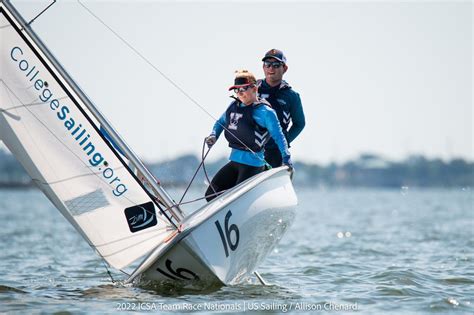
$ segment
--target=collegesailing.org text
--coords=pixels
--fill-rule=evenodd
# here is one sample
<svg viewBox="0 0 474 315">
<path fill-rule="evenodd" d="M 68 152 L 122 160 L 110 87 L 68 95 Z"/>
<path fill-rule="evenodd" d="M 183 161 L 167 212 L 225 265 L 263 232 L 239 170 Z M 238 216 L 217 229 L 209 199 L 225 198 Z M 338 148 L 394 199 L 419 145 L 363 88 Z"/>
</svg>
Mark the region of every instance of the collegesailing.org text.
<svg viewBox="0 0 474 315">
<path fill-rule="evenodd" d="M 11 49 L 10 56 L 13 62 L 18 63 L 18 69 L 25 73 L 26 78 L 33 83 L 33 87 L 39 92 L 38 99 L 45 104 L 49 103 L 50 110 L 56 113 L 56 117 L 58 121 L 63 122 L 67 132 L 82 149 L 87 156 L 89 164 L 93 167 L 98 169 L 104 178 L 113 188 L 112 193 L 118 197 L 124 194 L 127 190 L 126 185 L 122 183 L 119 177 L 114 175 L 114 171 L 105 160 L 103 154 L 97 151 L 96 147 L 90 138 L 90 134 L 83 126 L 81 122 L 71 115 L 71 110 L 69 106 L 59 103 L 58 99 L 53 97 L 53 93 L 48 87 L 44 80 L 39 77 L 40 72 L 25 56 L 22 48 L 16 46 Z M 102 170 L 102 164 L 105 169 Z"/>
</svg>

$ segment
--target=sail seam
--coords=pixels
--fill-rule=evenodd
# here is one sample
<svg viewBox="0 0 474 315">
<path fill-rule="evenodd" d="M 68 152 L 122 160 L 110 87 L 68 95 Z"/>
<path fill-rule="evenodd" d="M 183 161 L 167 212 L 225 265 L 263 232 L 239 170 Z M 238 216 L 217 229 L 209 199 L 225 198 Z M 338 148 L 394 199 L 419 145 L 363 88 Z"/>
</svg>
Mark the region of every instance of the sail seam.
<svg viewBox="0 0 474 315">
<path fill-rule="evenodd" d="M 88 169 L 90 170 L 87 166 L 87 164 L 80 158 L 64 143 L 49 129 L 43 121 L 37 117 L 34 113 L 30 111 L 28 107 L 25 107 L 32 116 L 33 117 L 53 136 L 60 144 L 76 158 Z M 4 85 L 17 100 L 24 106 L 23 102 L 20 99 L 3 80 L 1 80 Z M 94 172 L 90 171 L 92 173 L 89 175 L 93 175 L 97 177 L 102 181 L 106 184 L 108 182 L 103 179 L 99 175 Z M 133 201 L 126 196 L 122 196 L 124 198 L 134 205 L 138 205 L 139 203 Z"/>
<path fill-rule="evenodd" d="M 126 240 L 132 239 L 137 237 L 142 236 L 146 234 L 157 233 L 157 232 L 161 233 L 166 232 L 173 232 L 177 230 L 171 230 L 165 227 L 166 228 L 157 229 L 152 231 L 148 231 L 132 235 L 118 239 L 106 243 L 100 244 L 96 244 L 92 246 L 97 247 L 95 248 L 107 246 L 121 241 Z"/>
<path fill-rule="evenodd" d="M 122 252 L 136 246 L 145 242 L 147 242 L 155 238 L 161 237 L 163 235 L 159 234 L 161 235 L 155 235 L 141 241 L 128 246 L 114 252 L 107 254 L 102 254 L 102 257 L 110 257 Z M 147 252 L 149 252 L 154 249 L 151 249 Z M 147 253 L 143 253 L 144 256 Z M 163 237 L 162 237 L 163 239 L 165 238 Z"/>
</svg>

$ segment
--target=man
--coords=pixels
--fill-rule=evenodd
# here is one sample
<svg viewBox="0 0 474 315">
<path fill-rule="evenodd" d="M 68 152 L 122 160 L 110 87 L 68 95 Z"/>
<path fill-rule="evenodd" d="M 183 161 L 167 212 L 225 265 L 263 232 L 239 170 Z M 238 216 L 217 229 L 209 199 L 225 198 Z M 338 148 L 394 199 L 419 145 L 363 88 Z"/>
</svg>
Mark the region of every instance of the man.
<svg viewBox="0 0 474 315">
<path fill-rule="evenodd" d="M 289 146 L 292 141 L 298 136 L 305 126 L 305 118 L 299 94 L 293 90 L 287 82 L 283 80 L 283 76 L 288 69 L 286 58 L 282 51 L 274 48 L 267 52 L 262 60 L 265 79 L 257 81 L 259 96 L 268 101 L 276 112 L 281 126 Z M 279 148 L 271 138 L 265 146 L 265 160 L 273 167 L 277 167 L 282 165 L 282 159 Z"/>
</svg>

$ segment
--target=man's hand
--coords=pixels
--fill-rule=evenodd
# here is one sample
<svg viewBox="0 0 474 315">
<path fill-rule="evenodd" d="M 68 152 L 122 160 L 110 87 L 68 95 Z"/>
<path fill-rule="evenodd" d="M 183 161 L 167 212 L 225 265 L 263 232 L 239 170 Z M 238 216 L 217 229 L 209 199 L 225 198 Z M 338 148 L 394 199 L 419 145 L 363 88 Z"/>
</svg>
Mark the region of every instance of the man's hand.
<svg viewBox="0 0 474 315">
<path fill-rule="evenodd" d="M 208 146 L 208 148 L 210 148 L 216 143 L 217 139 L 215 135 L 213 134 L 212 134 L 207 137 L 206 137 L 205 141 Z"/>
</svg>

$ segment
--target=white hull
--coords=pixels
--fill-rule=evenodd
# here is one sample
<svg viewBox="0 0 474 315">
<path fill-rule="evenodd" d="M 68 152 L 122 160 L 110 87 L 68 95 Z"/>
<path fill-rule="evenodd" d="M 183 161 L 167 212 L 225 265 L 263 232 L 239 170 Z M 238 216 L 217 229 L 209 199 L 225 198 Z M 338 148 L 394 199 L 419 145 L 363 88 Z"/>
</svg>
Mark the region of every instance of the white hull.
<svg viewBox="0 0 474 315">
<path fill-rule="evenodd" d="M 286 167 L 280 167 L 260 174 L 250 179 L 206 205 L 188 217 L 182 222 L 181 233 L 176 235 L 167 243 L 159 247 L 137 268 L 128 281 L 147 283 L 151 281 L 164 282 L 189 281 L 207 283 L 217 282 L 228 285 L 237 283 L 253 273 L 275 246 L 292 223 L 295 215 L 295 207 L 297 203 L 297 198 L 291 182 L 291 174 Z"/>
</svg>

